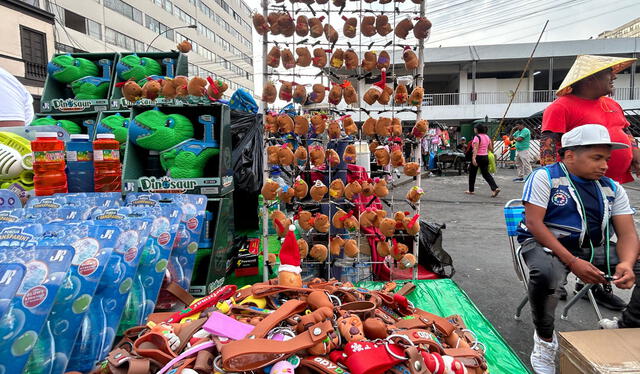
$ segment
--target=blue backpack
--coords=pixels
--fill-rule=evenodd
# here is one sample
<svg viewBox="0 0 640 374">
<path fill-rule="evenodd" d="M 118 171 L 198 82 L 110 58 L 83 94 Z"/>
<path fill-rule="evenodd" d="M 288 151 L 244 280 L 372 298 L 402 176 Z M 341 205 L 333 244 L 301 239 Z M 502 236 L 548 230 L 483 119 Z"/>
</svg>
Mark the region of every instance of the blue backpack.
<svg viewBox="0 0 640 374">
<path fill-rule="evenodd" d="M 252 96 L 247 90 L 240 88 L 235 91 L 231 98 L 229 102 L 229 107 L 233 110 L 243 111 L 251 113 L 258 113 L 258 106 L 256 102 Z"/>
</svg>

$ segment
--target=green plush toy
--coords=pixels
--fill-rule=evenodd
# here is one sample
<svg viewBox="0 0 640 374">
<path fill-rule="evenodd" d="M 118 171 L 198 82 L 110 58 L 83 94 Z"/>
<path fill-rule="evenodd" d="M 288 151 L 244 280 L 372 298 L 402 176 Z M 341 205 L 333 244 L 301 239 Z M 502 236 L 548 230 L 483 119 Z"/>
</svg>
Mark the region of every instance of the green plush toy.
<svg viewBox="0 0 640 374">
<path fill-rule="evenodd" d="M 82 58 L 75 58 L 68 54 L 66 55 L 60 55 L 56 56 L 49 62 L 47 67 L 49 75 L 56 80 L 63 83 L 70 83 L 81 78 L 89 76 L 97 76 L 99 72 L 98 67 L 92 61 Z"/>
<path fill-rule="evenodd" d="M 199 141 L 190 141 L 175 148 L 161 154 L 161 166 L 167 171 L 169 176 L 173 178 L 199 178 L 203 177 L 206 164 L 211 157 L 219 154 L 219 148 L 211 148 L 204 145 Z"/>
<path fill-rule="evenodd" d="M 118 113 L 116 114 L 104 117 L 97 125 L 97 133 L 112 133 L 115 135 L 115 139 L 122 144 L 126 142 L 127 138 L 128 127 L 128 118 Z"/>
<path fill-rule="evenodd" d="M 76 80 L 71 83 L 71 87 L 76 99 L 79 100 L 105 99 L 107 95 L 109 86 L 109 80 L 105 80 L 104 78 L 91 76 L 87 76 Z"/>
<path fill-rule="evenodd" d="M 129 125 L 129 137 L 132 142 L 137 145 L 148 150 L 163 151 L 175 146 L 193 137 L 194 135 L 194 127 L 190 120 L 185 116 L 178 114 L 165 114 L 156 109 L 152 109 L 141 113 L 134 118 Z"/>
<path fill-rule="evenodd" d="M 160 63 L 151 58 L 145 57 L 141 58 L 135 54 L 132 54 L 122 57 L 119 61 L 116 68 L 119 77 L 122 81 L 133 80 L 138 81 L 152 75 L 160 75 L 162 69 Z"/>
<path fill-rule="evenodd" d="M 66 130 L 68 134 L 79 134 L 82 132 L 80 126 L 74 122 L 69 120 L 57 120 L 50 116 L 46 116 L 48 117 L 39 118 L 32 121 L 28 126 L 57 126 L 62 128 Z"/>
</svg>

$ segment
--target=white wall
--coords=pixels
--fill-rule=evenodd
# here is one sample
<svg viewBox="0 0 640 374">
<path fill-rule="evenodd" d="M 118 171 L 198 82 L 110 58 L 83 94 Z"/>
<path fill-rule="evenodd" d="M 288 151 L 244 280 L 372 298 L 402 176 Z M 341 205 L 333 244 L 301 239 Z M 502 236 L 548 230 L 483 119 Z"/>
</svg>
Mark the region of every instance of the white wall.
<svg viewBox="0 0 640 374">
<path fill-rule="evenodd" d="M 494 92 L 511 91 L 515 89 L 520 78 L 499 79 L 495 78 L 482 78 L 480 79 L 476 79 L 476 92 Z M 460 88 L 460 92 L 472 92 L 472 80 L 467 78 L 464 82 L 461 78 Z M 520 86 L 519 91 L 529 91 L 529 80 L 525 77 Z M 466 74 L 467 73 L 461 74 L 461 76 Z"/>
</svg>

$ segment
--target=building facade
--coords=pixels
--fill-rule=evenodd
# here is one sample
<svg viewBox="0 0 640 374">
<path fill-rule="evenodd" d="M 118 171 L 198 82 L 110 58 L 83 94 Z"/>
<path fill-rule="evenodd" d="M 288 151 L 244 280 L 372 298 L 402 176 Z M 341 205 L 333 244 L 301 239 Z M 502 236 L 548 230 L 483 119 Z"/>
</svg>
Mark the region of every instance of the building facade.
<svg viewBox="0 0 640 374">
<path fill-rule="evenodd" d="M 223 79 L 230 87 L 226 94 L 231 95 L 237 88 L 244 88 L 253 94 L 253 48 L 251 18 L 251 10 L 244 0 L 30 0 L 23 0 L 50 12 L 55 16 L 55 52 L 169 51 L 183 40 L 189 40 L 194 48 L 189 54 L 189 75 Z"/>
<path fill-rule="evenodd" d="M 640 37 L 640 17 L 627 23 L 612 30 L 602 32 L 598 36 L 599 39 L 620 38 L 635 38 Z"/>
<path fill-rule="evenodd" d="M 6 41 L 0 46 L 0 66 L 16 77 L 34 97 L 34 109 L 39 112 L 39 101 L 46 76 L 46 64 L 55 50 L 54 43 L 54 15 L 39 8 L 18 0 L 0 0 L 0 33 Z"/>
</svg>

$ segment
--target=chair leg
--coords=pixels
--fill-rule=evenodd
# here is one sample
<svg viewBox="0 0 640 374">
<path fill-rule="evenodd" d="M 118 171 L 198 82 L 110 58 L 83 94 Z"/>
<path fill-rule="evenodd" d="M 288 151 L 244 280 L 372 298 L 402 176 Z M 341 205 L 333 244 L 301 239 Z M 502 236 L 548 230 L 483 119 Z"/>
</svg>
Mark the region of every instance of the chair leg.
<svg viewBox="0 0 640 374">
<path fill-rule="evenodd" d="M 591 296 L 592 297 L 591 291 L 590 291 L 593 286 L 593 284 L 585 284 L 583 288 L 572 298 L 569 300 L 565 306 L 561 315 L 561 319 L 563 320 L 567 320 L 568 316 L 568 312 L 571 307 L 578 301 L 582 298 L 584 294 L 588 292 Z M 594 301 L 594 306 L 595 304 L 595 299 Z M 596 313 L 599 313 L 599 309 L 598 312 Z"/>
<path fill-rule="evenodd" d="M 527 303 L 529 299 L 528 294 L 526 294 L 518 306 L 515 314 L 514 319 L 519 320 L 521 320 L 521 314 L 522 310 Z"/>
<path fill-rule="evenodd" d="M 594 296 L 592 291 L 593 290 L 589 289 L 588 294 L 589 299 L 594 309 L 598 321 L 602 320 L 602 316 Z"/>
</svg>

